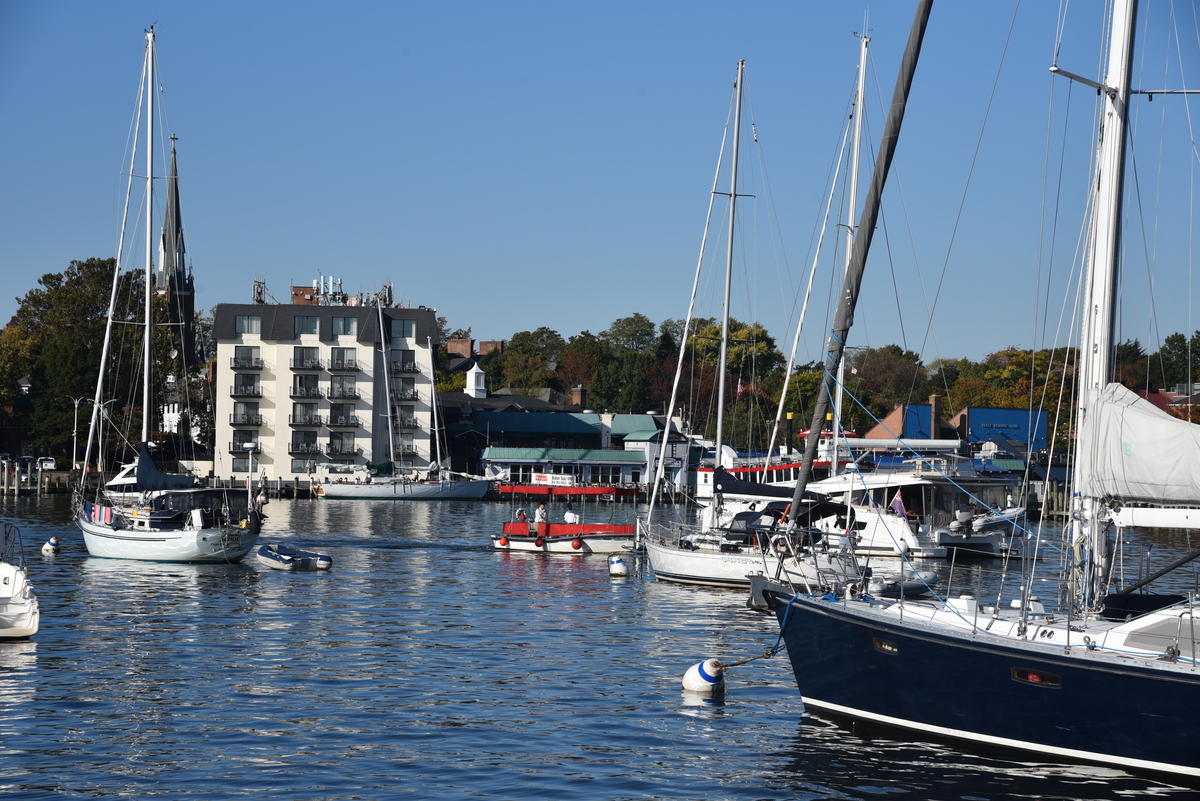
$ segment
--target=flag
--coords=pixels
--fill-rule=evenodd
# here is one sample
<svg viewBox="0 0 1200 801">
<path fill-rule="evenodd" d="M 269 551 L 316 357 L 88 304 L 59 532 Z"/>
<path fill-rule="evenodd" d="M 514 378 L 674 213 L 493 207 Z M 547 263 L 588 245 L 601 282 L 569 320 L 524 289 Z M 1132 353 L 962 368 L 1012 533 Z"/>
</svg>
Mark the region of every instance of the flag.
<svg viewBox="0 0 1200 801">
<path fill-rule="evenodd" d="M 737 397 L 741 398 L 743 396 L 745 389 L 743 385 L 742 379 L 739 377 L 737 388 Z"/>
<path fill-rule="evenodd" d="M 899 490 L 898 489 L 890 505 L 895 514 L 902 517 L 906 517 L 907 513 Z"/>
<path fill-rule="evenodd" d="M 851 371 L 850 371 L 852 375 L 856 375 L 857 373 L 858 372 L 856 366 L 855 368 L 851 368 Z"/>
</svg>

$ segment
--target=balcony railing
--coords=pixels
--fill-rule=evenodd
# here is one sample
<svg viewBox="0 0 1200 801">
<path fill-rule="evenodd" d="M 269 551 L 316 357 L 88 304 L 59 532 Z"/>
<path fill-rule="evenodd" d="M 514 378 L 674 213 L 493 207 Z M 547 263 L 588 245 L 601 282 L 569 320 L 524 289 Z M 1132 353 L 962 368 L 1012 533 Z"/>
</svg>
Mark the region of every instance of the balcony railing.
<svg viewBox="0 0 1200 801">
<path fill-rule="evenodd" d="M 290 363 L 291 369 L 296 370 L 321 370 L 324 366 L 322 360 L 318 358 L 304 359 L 299 359 L 291 358 Z"/>
<path fill-rule="evenodd" d="M 414 445 L 399 445 L 396 449 L 397 455 L 410 456 L 417 456 L 417 450 Z"/>
<path fill-rule="evenodd" d="M 397 418 L 394 422 L 395 428 L 398 430 L 412 430 L 419 429 L 420 425 L 418 419 L 414 418 Z"/>
<path fill-rule="evenodd" d="M 330 360 L 329 365 L 329 370 L 350 371 L 355 371 L 359 369 L 356 358 L 352 356 L 351 357 L 335 358 Z"/>
<path fill-rule="evenodd" d="M 323 452 L 320 444 L 313 442 L 298 442 L 292 441 L 287 448 L 290 455 L 319 455 Z"/>
<path fill-rule="evenodd" d="M 362 448 L 350 445 L 344 445 L 340 443 L 332 442 L 328 444 L 325 452 L 328 457 L 335 458 L 348 458 L 357 456 L 362 454 Z"/>
<path fill-rule="evenodd" d="M 401 362 L 397 361 L 391 363 L 391 372 L 394 374 L 419 374 L 421 369 L 413 362 Z"/>
<path fill-rule="evenodd" d="M 324 421 L 321 415 L 317 414 L 310 415 L 288 415 L 289 426 L 320 426 L 324 425 Z"/>
<path fill-rule="evenodd" d="M 230 453 L 235 454 L 251 452 L 260 454 L 261 450 L 260 444 L 256 442 L 235 442 L 229 442 L 228 449 Z"/>
<path fill-rule="evenodd" d="M 290 391 L 290 397 L 295 398 L 320 398 L 324 396 L 323 391 L 317 387 L 299 387 L 293 386 Z"/>
<path fill-rule="evenodd" d="M 231 369 L 257 370 L 262 369 L 264 365 L 262 359 L 257 357 L 232 357 L 230 360 Z"/>
<path fill-rule="evenodd" d="M 393 393 L 394 398 L 398 400 L 415 401 L 420 400 L 420 394 L 415 390 L 398 390 Z"/>
<path fill-rule="evenodd" d="M 262 414 L 230 414 L 230 423 L 233 425 L 243 425 L 258 426 L 262 424 Z"/>
<path fill-rule="evenodd" d="M 261 387 L 255 386 L 234 385 L 230 389 L 230 393 L 232 397 L 262 397 L 262 392 Z"/>
<path fill-rule="evenodd" d="M 357 427 L 361 425 L 361 422 L 357 415 L 337 416 L 330 415 L 328 422 L 328 427 Z"/>
<path fill-rule="evenodd" d="M 328 393 L 329 399 L 359 399 L 359 394 L 356 388 L 335 387 L 331 387 Z"/>
</svg>

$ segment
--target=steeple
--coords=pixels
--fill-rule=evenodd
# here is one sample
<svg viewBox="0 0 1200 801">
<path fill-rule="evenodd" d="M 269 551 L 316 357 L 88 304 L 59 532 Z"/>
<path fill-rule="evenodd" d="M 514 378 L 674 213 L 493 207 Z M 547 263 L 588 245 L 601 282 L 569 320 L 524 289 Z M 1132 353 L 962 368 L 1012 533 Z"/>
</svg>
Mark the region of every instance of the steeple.
<svg viewBox="0 0 1200 801">
<path fill-rule="evenodd" d="M 167 181 L 166 202 L 155 287 L 158 294 L 166 296 L 170 310 L 171 323 L 181 324 L 180 334 L 184 352 L 192 364 L 195 358 L 194 313 L 194 283 L 190 268 L 187 262 L 179 195 L 177 161 L 175 143 L 178 137 L 171 135 L 172 145 L 170 172 Z"/>
</svg>

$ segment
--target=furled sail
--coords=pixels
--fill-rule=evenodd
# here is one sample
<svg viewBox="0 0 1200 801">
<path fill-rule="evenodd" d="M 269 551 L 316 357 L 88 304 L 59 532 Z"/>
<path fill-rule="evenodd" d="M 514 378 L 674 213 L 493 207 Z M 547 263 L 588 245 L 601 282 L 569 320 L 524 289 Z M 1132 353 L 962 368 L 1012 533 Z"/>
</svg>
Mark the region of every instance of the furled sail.
<svg viewBox="0 0 1200 801">
<path fill-rule="evenodd" d="M 1200 426 L 1171 416 L 1120 384 L 1114 382 L 1104 389 L 1093 408 L 1089 409 L 1080 432 L 1077 465 L 1079 491 L 1083 496 L 1172 505 L 1200 504 Z"/>
</svg>

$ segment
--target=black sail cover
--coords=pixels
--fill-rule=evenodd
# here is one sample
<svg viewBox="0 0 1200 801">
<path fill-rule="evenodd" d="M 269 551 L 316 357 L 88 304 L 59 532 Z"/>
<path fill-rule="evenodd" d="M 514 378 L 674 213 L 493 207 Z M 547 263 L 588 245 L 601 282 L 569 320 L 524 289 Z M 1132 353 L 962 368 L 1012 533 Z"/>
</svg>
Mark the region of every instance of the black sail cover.
<svg viewBox="0 0 1200 801">
<path fill-rule="evenodd" d="M 193 488 L 197 484 L 192 476 L 168 474 L 159 470 L 153 460 L 147 444 L 143 442 L 140 446 L 139 451 L 137 469 L 137 491 L 142 492 Z"/>
</svg>

